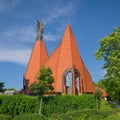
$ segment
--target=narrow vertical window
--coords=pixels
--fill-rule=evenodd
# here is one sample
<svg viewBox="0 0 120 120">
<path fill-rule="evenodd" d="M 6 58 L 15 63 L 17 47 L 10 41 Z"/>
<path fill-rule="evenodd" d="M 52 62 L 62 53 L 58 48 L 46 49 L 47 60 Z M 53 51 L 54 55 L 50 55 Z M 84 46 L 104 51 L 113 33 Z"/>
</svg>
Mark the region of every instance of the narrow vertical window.
<svg viewBox="0 0 120 120">
<path fill-rule="evenodd" d="M 70 71 L 68 71 L 66 75 L 66 93 L 68 94 L 72 94 L 72 72 Z"/>
<path fill-rule="evenodd" d="M 73 74 L 72 69 L 69 69 L 65 71 L 63 77 L 64 75 L 63 80 L 63 93 L 66 94 L 74 94 L 79 95 L 80 93 L 80 75 L 78 70 L 76 69 L 74 69 L 74 80 L 73 78 Z M 73 91 L 74 90 L 76 91 Z"/>
</svg>

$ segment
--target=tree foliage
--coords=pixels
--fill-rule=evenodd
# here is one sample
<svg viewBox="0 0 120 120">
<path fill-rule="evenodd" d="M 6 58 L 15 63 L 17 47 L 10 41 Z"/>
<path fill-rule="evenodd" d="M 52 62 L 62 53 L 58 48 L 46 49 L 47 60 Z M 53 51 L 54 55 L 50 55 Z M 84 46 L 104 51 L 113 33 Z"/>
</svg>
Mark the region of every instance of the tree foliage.
<svg viewBox="0 0 120 120">
<path fill-rule="evenodd" d="M 53 86 L 52 85 L 53 81 L 54 83 L 54 79 L 52 75 L 52 70 L 48 67 L 49 68 L 45 68 L 44 65 L 39 72 L 39 75 L 37 79 L 39 81 L 36 83 L 31 84 L 30 89 L 30 90 L 38 95 L 43 96 L 46 92 L 54 90 Z"/>
<path fill-rule="evenodd" d="M 94 82 L 94 86 L 100 87 L 101 88 L 105 90 L 106 90 L 106 81 L 102 79 L 98 80 L 100 81 Z"/>
<path fill-rule="evenodd" d="M 102 95 L 102 92 L 101 91 L 97 89 L 94 93 L 94 98 L 96 98 L 100 100 Z"/>
<path fill-rule="evenodd" d="M 0 82 L 0 92 L 4 92 L 5 91 L 4 86 L 4 82 Z"/>
<path fill-rule="evenodd" d="M 100 40 L 100 48 L 96 51 L 95 56 L 96 54 L 96 59 L 98 60 L 102 60 L 103 58 L 104 62 L 103 67 L 106 71 L 105 76 L 104 74 L 104 79 L 106 83 L 105 82 L 107 90 L 107 91 L 109 95 L 112 99 L 120 99 L 120 27 L 116 28 L 115 29 L 109 36 L 107 36 L 104 38 Z"/>
<path fill-rule="evenodd" d="M 42 112 L 42 99 L 44 94 L 53 90 L 54 90 L 54 86 L 53 88 L 52 84 L 54 81 L 54 79 L 52 75 L 52 70 L 48 67 L 49 68 L 45 68 L 44 66 L 40 69 L 39 74 L 39 75 L 37 79 L 38 79 L 38 83 L 35 83 L 31 84 L 30 89 L 30 90 L 40 96 L 41 98 L 39 112 L 40 115 Z"/>
<path fill-rule="evenodd" d="M 94 93 L 94 97 L 96 101 L 96 107 L 97 113 L 100 106 L 99 105 L 101 99 L 102 93 L 100 90 L 96 89 L 96 91 Z"/>
</svg>

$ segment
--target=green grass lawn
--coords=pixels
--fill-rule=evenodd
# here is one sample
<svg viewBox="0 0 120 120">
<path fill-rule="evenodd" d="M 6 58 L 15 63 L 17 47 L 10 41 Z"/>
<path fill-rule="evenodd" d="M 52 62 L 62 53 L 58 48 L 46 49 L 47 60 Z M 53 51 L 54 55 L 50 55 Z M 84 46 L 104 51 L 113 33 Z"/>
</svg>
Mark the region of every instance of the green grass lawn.
<svg viewBox="0 0 120 120">
<path fill-rule="evenodd" d="M 107 101 L 103 100 L 101 100 L 101 106 L 99 110 L 102 111 L 110 111 L 115 109 L 115 106 Z"/>
</svg>

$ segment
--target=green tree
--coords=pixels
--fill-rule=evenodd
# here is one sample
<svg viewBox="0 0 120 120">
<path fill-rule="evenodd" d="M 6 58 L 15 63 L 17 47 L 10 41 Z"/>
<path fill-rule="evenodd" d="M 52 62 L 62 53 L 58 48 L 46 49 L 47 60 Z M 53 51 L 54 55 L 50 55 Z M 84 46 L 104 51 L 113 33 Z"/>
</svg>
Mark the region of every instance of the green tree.
<svg viewBox="0 0 120 120">
<path fill-rule="evenodd" d="M 40 69 L 38 79 L 37 77 L 38 82 L 36 83 L 31 84 L 30 89 L 33 93 L 35 93 L 41 97 L 40 105 L 39 114 L 41 114 L 42 102 L 43 95 L 46 93 L 54 90 L 54 86 L 53 88 L 52 84 L 54 81 L 54 79 L 52 75 L 52 70 L 48 67 L 49 68 L 45 68 L 44 66 Z"/>
<path fill-rule="evenodd" d="M 106 82 L 105 84 L 106 81 L 102 79 L 98 80 L 100 81 L 94 82 L 94 86 L 96 86 L 102 88 L 106 90 Z"/>
<path fill-rule="evenodd" d="M 104 62 L 103 67 L 106 71 L 105 75 L 104 76 L 105 83 L 108 94 L 113 100 L 120 99 L 120 27 L 116 28 L 115 28 L 113 32 L 108 36 L 107 36 L 104 38 L 100 40 L 100 48 L 96 51 L 95 56 L 96 54 L 96 59 L 98 60 L 102 60 L 103 58 Z"/>
<path fill-rule="evenodd" d="M 99 106 L 97 105 L 99 105 L 98 101 L 99 103 L 102 95 L 102 92 L 100 90 L 96 89 L 94 93 L 94 97 L 96 102 L 96 109 L 97 113 L 98 111 Z"/>
<path fill-rule="evenodd" d="M 14 88 L 7 88 L 7 90 L 17 90 Z"/>
<path fill-rule="evenodd" d="M 5 91 L 4 86 L 4 82 L 0 82 L 0 92 L 4 92 Z"/>
</svg>

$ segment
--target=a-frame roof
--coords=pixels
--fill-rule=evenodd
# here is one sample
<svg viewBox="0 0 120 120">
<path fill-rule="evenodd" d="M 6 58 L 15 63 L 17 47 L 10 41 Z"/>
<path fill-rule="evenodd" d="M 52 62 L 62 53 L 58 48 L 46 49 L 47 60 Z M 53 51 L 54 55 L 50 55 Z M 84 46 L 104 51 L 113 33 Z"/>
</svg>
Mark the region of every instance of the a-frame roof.
<svg viewBox="0 0 120 120">
<path fill-rule="evenodd" d="M 48 60 L 45 64 L 46 67 L 50 66 L 49 67 L 52 69 L 54 78 L 55 80 L 54 85 L 56 93 L 57 92 L 62 92 L 62 81 L 63 73 L 68 69 L 70 69 L 74 67 L 75 68 L 79 71 L 80 75 L 80 77 L 82 85 L 82 92 L 85 93 L 90 93 L 94 92 L 94 87 L 92 81 L 92 79 L 87 69 L 84 64 L 82 59 L 79 53 L 78 47 L 74 36 L 70 26 L 70 24 L 68 24 L 66 28 L 61 42 L 56 49 L 51 55 Z"/>
<path fill-rule="evenodd" d="M 26 71 L 24 75 L 25 79 L 28 80 L 29 80 L 29 85 L 32 83 L 37 81 L 37 78 L 36 80 L 39 71 L 44 63 L 47 61 L 48 57 L 48 55 L 46 47 L 44 41 L 39 39 L 38 37 L 37 39 L 32 50 L 32 52 L 28 63 Z"/>
</svg>

